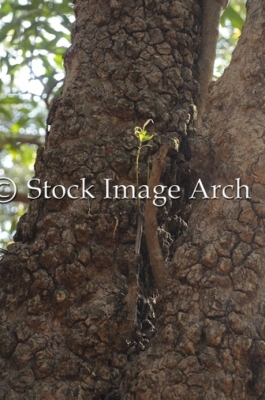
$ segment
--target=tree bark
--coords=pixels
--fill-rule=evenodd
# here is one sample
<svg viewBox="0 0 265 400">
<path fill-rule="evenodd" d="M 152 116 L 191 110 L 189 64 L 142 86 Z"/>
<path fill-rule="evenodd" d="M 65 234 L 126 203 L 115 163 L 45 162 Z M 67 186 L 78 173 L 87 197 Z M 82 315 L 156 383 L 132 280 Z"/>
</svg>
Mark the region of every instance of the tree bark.
<svg viewBox="0 0 265 400">
<path fill-rule="evenodd" d="M 137 150 L 137 141 L 133 133 L 136 125 L 142 126 L 149 117 L 155 120 L 155 138 L 151 149 L 145 148 L 141 155 L 139 167 L 139 184 L 147 184 L 147 158 L 158 151 L 161 144 L 167 144 L 173 138 L 182 142 L 182 156 L 173 155 L 168 158 L 162 183 L 174 184 L 181 175 L 185 158 L 189 157 L 188 137 L 194 133 L 195 100 L 198 93 L 198 86 L 194 73 L 194 65 L 198 57 L 200 39 L 201 9 L 197 0 L 161 2 L 157 0 L 110 1 L 74 1 L 76 20 L 72 30 L 72 44 L 65 56 L 66 78 L 62 95 L 52 102 L 47 120 L 48 125 L 45 149 L 39 149 L 35 169 L 35 177 L 40 179 L 39 188 L 50 186 L 39 199 L 31 201 L 28 212 L 19 222 L 14 244 L 10 245 L 1 262 L 1 295 L 0 362 L 2 373 L 0 397 L 6 399 L 111 399 L 124 397 L 119 387 L 130 357 L 147 347 L 154 332 L 154 306 L 156 289 L 152 279 L 145 245 L 143 242 L 140 256 L 134 253 L 137 224 L 137 203 L 129 199 L 113 199 L 113 185 L 135 185 L 135 161 Z M 160 224 L 167 220 L 175 224 L 175 213 L 179 212 L 178 221 L 188 213 L 180 215 L 185 195 L 185 185 L 182 185 L 182 201 L 160 212 Z M 61 188 L 53 192 L 55 185 L 64 186 L 72 194 L 59 200 Z M 90 192 L 96 199 L 82 194 L 82 179 L 86 180 L 85 188 L 94 185 Z M 106 199 L 106 179 L 110 179 L 110 199 Z M 177 235 L 175 231 L 168 235 L 170 244 Z M 36 196 L 37 192 L 31 189 L 31 195 Z"/>
<path fill-rule="evenodd" d="M 264 247 L 264 143 L 263 139 L 265 119 L 263 110 L 264 52 L 260 44 L 264 42 L 265 5 L 260 0 L 248 1 L 248 18 L 231 64 L 226 70 L 222 78 L 212 85 L 202 127 L 195 139 L 192 151 L 192 168 L 195 173 L 194 183 L 200 178 L 210 193 L 212 185 L 236 185 L 236 179 L 240 177 L 241 183 L 251 188 L 251 199 L 246 199 L 245 188 L 241 190 L 242 199 L 226 200 L 219 190 L 218 199 L 201 199 L 195 203 L 189 221 L 189 228 L 179 240 L 173 262 L 166 270 L 166 291 L 163 303 L 164 309 L 157 323 L 157 333 L 147 351 L 140 354 L 131 365 L 123 385 L 123 393 L 127 393 L 126 399 L 230 399 L 235 400 L 264 398 L 265 392 L 264 361 L 265 354 L 264 311 L 265 280 L 263 271 Z M 236 190 L 227 194 L 236 196 Z"/>
<path fill-rule="evenodd" d="M 262 259 L 264 255 L 264 199 L 263 80 L 264 5 L 261 0 L 249 1 L 248 19 L 231 65 L 220 80 L 212 86 L 203 126 L 192 143 L 192 161 L 189 166 L 191 139 L 194 133 L 195 105 L 198 94 L 196 67 L 199 51 L 202 13 L 199 0 L 161 2 L 157 0 L 110 1 L 78 0 L 75 4 L 76 21 L 73 28 L 73 42 L 65 57 L 67 77 L 62 95 L 53 102 L 48 120 L 49 129 L 45 149 L 39 149 L 35 169 L 41 185 L 72 187 L 71 196 L 57 200 L 48 189 L 49 199 L 32 200 L 27 214 L 19 222 L 15 241 L 1 260 L 0 299 L 1 303 L 0 350 L 1 382 L 0 399 L 145 399 L 209 399 L 256 400 L 265 395 L 264 364 L 264 280 L 262 272 Z M 182 189 L 182 199 L 170 202 L 158 214 L 158 232 L 165 264 L 165 291 L 158 298 L 143 240 L 140 256 L 133 253 L 136 234 L 137 204 L 131 199 L 106 199 L 106 179 L 110 179 L 110 197 L 114 197 L 113 185 L 135 185 L 135 162 L 137 143 L 133 133 L 134 126 L 143 124 L 149 118 L 154 118 L 156 134 L 151 148 L 142 153 L 139 167 L 141 184 L 146 184 L 146 165 L 148 156 L 175 139 L 181 140 L 180 153 L 169 152 L 161 181 L 165 185 L 179 184 Z M 191 191 L 189 169 L 193 171 L 195 183 L 200 177 L 208 191 L 212 185 L 235 185 L 235 178 L 252 187 L 250 200 L 203 199 L 194 201 L 188 229 L 180 236 L 190 211 L 186 199 Z M 82 198 L 82 181 L 84 177 L 95 199 Z"/>
</svg>

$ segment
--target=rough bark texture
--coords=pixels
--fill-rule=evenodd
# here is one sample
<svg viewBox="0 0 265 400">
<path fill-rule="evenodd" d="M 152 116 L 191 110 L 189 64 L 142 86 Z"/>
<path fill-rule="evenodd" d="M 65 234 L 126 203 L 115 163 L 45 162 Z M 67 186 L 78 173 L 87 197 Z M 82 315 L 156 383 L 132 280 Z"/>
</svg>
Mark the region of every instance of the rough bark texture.
<svg viewBox="0 0 265 400">
<path fill-rule="evenodd" d="M 203 126 L 194 143 L 193 152 L 194 158 L 193 167 L 206 186 L 235 184 L 235 178 L 241 177 L 241 182 L 252 187 L 251 200 L 226 200 L 221 198 L 217 200 L 202 200 L 196 203 L 189 222 L 189 228 L 179 241 L 173 264 L 169 264 L 166 270 L 166 293 L 163 301 L 164 309 L 157 325 L 157 333 L 147 351 L 140 354 L 131 365 L 123 385 L 123 393 L 127 393 L 126 399 L 209 399 L 255 400 L 265 398 L 265 320 L 264 237 L 265 196 L 264 159 L 264 70 L 265 56 L 263 46 L 265 35 L 264 27 L 265 5 L 261 0 L 253 0 L 248 3 L 248 19 L 231 64 L 221 79 L 212 86 Z"/>
<path fill-rule="evenodd" d="M 206 186 L 235 184 L 235 178 L 241 178 L 241 183 L 252 187 L 251 200 L 196 200 L 187 230 L 176 243 L 177 229 L 185 224 L 178 217 L 188 212 L 182 204 L 189 175 L 185 161 L 189 156 L 187 135 L 193 134 L 194 101 L 197 95 L 197 85 L 193 68 L 198 56 L 201 10 L 198 0 L 161 2 L 157 0 L 107 1 L 79 1 L 74 2 L 77 20 L 73 30 L 73 44 L 65 56 L 67 76 L 62 96 L 54 102 L 48 122 L 51 126 L 45 149 L 39 151 L 36 166 L 36 176 L 52 185 L 79 185 L 82 177 L 95 186 L 96 199 L 32 200 L 28 214 L 19 223 L 15 244 L 11 245 L 1 262 L 0 367 L 1 375 L 0 398 L 34 400 L 50 399 L 197 400 L 257 400 L 265 397 L 265 285 L 263 269 L 264 249 L 264 196 L 264 74 L 265 6 L 263 0 L 249 0 L 248 19 L 232 62 L 222 78 L 212 87 L 203 126 L 193 144 L 192 169 Z M 165 260 L 165 291 L 154 311 L 156 299 L 144 242 L 139 257 L 134 254 L 137 208 L 132 200 L 104 200 L 105 186 L 104 178 L 113 178 L 112 184 L 135 184 L 135 160 L 137 143 L 132 133 L 134 127 L 149 119 L 154 118 L 156 133 L 153 148 L 142 154 L 140 169 L 140 183 L 146 183 L 146 162 L 149 151 L 155 153 L 161 144 L 169 144 L 172 138 L 180 138 L 182 155 L 169 154 L 162 180 L 165 184 L 182 184 L 183 199 L 168 204 L 158 215 L 159 235 Z M 177 247 L 173 261 L 169 259 Z M 72 194 L 81 194 L 77 188 Z"/>
<path fill-rule="evenodd" d="M 162 180 L 165 185 L 180 184 L 182 188 L 181 200 L 159 211 L 160 239 L 164 243 L 163 252 L 166 259 L 173 254 L 173 243 L 185 225 L 183 218 L 188 215 L 185 199 L 189 176 L 185 159 L 190 157 L 188 139 L 194 132 L 195 99 L 198 94 L 198 86 L 194 73 L 200 44 L 201 6 L 199 0 L 168 1 L 152 0 L 86 0 L 75 2 L 76 22 L 73 27 L 73 42 L 65 57 L 66 79 L 62 95 L 54 100 L 47 120 L 48 130 L 45 148 L 38 151 L 35 169 L 41 188 L 47 180 L 49 186 L 62 185 L 66 187 L 79 185 L 70 192 L 79 199 L 40 199 L 31 201 L 28 213 L 19 222 L 14 244 L 10 245 L 1 262 L 0 283 L 0 367 L 1 375 L 0 398 L 25 400 L 62 399 L 123 399 L 126 393 L 118 388 L 133 356 L 148 347 L 150 339 L 155 333 L 154 295 L 155 291 L 144 242 L 140 257 L 133 254 L 136 234 L 137 207 L 134 200 L 105 200 L 105 179 L 112 179 L 111 184 L 135 185 L 135 162 L 138 145 L 132 129 L 137 125 L 141 125 L 149 118 L 154 118 L 156 133 L 152 149 L 146 148 L 140 156 L 140 184 L 146 184 L 147 156 L 158 151 L 160 145 L 171 143 L 171 139 L 180 139 L 182 152 L 169 154 Z M 94 185 L 95 200 L 81 199 L 81 178 L 86 178 L 86 187 Z"/>
</svg>

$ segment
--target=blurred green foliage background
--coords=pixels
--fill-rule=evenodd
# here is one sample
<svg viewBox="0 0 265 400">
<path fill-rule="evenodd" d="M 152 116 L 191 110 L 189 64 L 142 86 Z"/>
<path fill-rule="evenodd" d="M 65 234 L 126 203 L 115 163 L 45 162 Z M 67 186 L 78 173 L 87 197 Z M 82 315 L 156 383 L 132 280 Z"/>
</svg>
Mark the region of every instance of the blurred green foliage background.
<svg viewBox="0 0 265 400">
<path fill-rule="evenodd" d="M 45 132 L 45 125 L 49 104 L 53 96 L 60 93 L 64 78 L 63 55 L 70 43 L 70 34 L 71 24 L 74 20 L 73 7 L 72 2 L 65 0 L 0 0 L 0 146 L 0 177 L 8 177 L 14 180 L 18 188 L 18 195 L 15 201 L 5 204 L 0 204 L 0 246 L 3 247 L 12 240 L 18 218 L 25 213 L 27 206 L 27 183 L 34 175 L 34 161 L 37 147 L 44 142 Z M 221 19 L 220 32 L 215 66 L 214 77 L 218 78 L 229 63 L 233 50 L 240 35 L 245 17 L 245 0 L 231 0 Z"/>
</svg>

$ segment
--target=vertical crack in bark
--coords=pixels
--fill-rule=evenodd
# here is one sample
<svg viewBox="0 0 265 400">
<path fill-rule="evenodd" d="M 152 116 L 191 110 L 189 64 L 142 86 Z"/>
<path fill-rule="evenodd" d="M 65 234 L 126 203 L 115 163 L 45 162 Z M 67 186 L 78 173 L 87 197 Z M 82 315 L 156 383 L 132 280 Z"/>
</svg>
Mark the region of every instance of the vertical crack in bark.
<svg viewBox="0 0 265 400">
<path fill-rule="evenodd" d="M 162 293 L 164 289 L 165 276 L 164 275 L 164 262 L 160 245 L 158 240 L 157 231 L 158 226 L 156 217 L 157 213 L 157 206 L 154 205 L 154 188 L 159 184 L 160 180 L 161 174 L 165 165 L 165 158 L 167 154 L 169 147 L 164 145 L 163 144 L 154 158 L 152 165 L 152 169 L 148 184 L 150 192 L 150 199 L 147 199 L 146 203 L 145 216 L 145 233 L 149 257 L 152 271 L 157 288 Z"/>
</svg>

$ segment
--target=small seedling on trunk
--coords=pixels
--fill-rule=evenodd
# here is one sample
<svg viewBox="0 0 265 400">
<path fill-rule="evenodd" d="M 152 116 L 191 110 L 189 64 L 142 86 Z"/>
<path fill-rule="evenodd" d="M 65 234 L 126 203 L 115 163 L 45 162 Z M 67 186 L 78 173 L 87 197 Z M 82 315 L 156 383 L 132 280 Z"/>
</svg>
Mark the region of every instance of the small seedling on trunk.
<svg viewBox="0 0 265 400">
<path fill-rule="evenodd" d="M 148 119 L 143 126 L 142 128 L 138 126 L 134 128 L 134 133 L 136 136 L 138 140 L 138 148 L 137 152 L 135 168 L 136 170 L 136 181 L 137 193 L 138 195 L 139 189 L 139 159 L 142 148 L 147 147 L 153 147 L 149 144 L 143 144 L 148 142 L 152 139 L 154 135 L 149 135 L 147 132 L 146 127 L 150 122 L 154 123 L 153 119 Z M 138 207 L 140 210 L 140 201 L 137 195 L 137 200 Z"/>
</svg>

